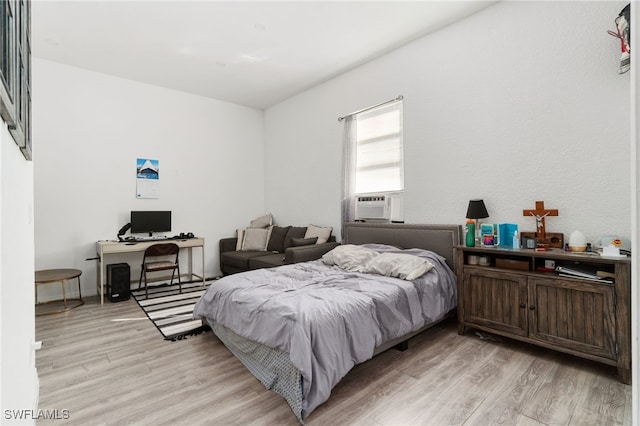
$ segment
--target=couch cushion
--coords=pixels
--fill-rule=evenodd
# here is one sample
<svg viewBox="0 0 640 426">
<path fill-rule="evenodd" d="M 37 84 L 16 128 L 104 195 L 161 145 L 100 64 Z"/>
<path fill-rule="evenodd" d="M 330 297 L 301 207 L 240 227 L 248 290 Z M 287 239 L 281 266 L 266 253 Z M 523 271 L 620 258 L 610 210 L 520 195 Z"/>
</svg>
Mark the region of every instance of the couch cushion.
<svg viewBox="0 0 640 426">
<path fill-rule="evenodd" d="M 284 240 L 284 249 L 285 249 L 291 246 L 291 239 L 294 238 L 304 238 L 306 231 L 307 227 L 294 227 L 292 226 L 288 231 Z"/>
<path fill-rule="evenodd" d="M 318 237 L 317 244 L 324 243 L 328 241 L 331 235 L 332 231 L 332 227 L 320 227 L 313 225 L 309 225 L 306 230 L 304 238 L 309 238 Z"/>
<path fill-rule="evenodd" d="M 289 247 L 296 247 L 316 244 L 318 237 L 315 237 L 311 238 L 292 238 L 291 241 L 291 246 Z"/>
<path fill-rule="evenodd" d="M 271 231 L 271 227 L 267 228 L 249 228 L 245 229 L 243 241 L 241 251 L 250 251 L 259 250 L 266 251 Z"/>
<path fill-rule="evenodd" d="M 236 240 L 237 238 L 236 245 L 236 250 L 241 250 L 244 239 L 244 233 L 245 229 L 243 228 L 241 229 L 237 229 L 236 232 Z"/>
<path fill-rule="evenodd" d="M 264 251 L 232 251 L 230 252 L 225 252 L 220 254 L 221 263 L 230 265 L 236 268 L 239 268 L 245 270 L 249 270 L 249 261 L 250 259 L 262 256 L 269 255 L 269 253 Z"/>
<path fill-rule="evenodd" d="M 267 268 L 279 266 L 283 266 L 284 262 L 285 255 L 281 253 L 273 253 L 249 259 L 249 268 L 250 270 L 263 268 Z"/>
<path fill-rule="evenodd" d="M 272 225 L 273 223 L 273 217 L 271 213 L 269 213 L 251 221 L 249 227 L 252 228 L 266 228 Z"/>
<path fill-rule="evenodd" d="M 291 226 L 282 227 L 278 226 L 273 226 L 267 248 L 267 251 L 283 253 L 284 251 L 284 243 L 286 235 L 289 230 Z"/>
</svg>

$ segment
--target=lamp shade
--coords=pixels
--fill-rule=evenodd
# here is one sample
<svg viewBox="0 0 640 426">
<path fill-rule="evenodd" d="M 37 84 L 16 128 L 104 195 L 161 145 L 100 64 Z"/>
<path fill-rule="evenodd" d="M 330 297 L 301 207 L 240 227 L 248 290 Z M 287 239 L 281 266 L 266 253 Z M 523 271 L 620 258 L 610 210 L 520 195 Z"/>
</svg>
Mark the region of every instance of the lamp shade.
<svg viewBox="0 0 640 426">
<path fill-rule="evenodd" d="M 473 200 L 469 200 L 468 209 L 466 214 L 466 218 L 471 219 L 478 219 L 485 218 L 489 217 L 486 207 L 482 199 L 477 199 Z"/>
</svg>

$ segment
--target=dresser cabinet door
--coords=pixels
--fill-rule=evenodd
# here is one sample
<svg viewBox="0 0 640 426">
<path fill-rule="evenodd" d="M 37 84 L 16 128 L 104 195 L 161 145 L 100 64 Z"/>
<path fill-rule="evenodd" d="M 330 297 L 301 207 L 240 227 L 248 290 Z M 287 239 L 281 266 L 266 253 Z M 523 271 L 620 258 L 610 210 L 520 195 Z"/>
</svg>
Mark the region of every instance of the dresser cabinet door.
<svg viewBox="0 0 640 426">
<path fill-rule="evenodd" d="M 615 336 L 615 327 L 614 288 L 612 284 L 566 279 L 550 279 L 529 277 L 529 337 L 538 340 L 585 353 L 616 359 Z"/>
<path fill-rule="evenodd" d="M 521 336 L 527 336 L 527 276 L 507 273 L 502 271 L 498 273 L 490 270 L 483 270 L 479 268 L 465 268 L 464 277 L 464 309 L 463 316 L 465 322 L 483 326 Z"/>
</svg>

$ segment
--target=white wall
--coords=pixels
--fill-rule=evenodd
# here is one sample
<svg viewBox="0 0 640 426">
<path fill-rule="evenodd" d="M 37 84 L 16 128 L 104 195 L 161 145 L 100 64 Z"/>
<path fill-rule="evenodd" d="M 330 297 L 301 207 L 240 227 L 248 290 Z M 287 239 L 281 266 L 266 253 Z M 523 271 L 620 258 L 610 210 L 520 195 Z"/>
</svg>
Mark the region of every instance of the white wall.
<svg viewBox="0 0 640 426">
<path fill-rule="evenodd" d="M 0 120 L 0 170 L 2 178 L 0 193 L 0 251 L 2 260 L 0 266 L 0 416 L 2 424 L 34 424 L 33 419 L 26 410 L 37 409 L 38 381 L 35 365 L 35 356 L 32 346 L 35 339 L 35 322 L 33 282 L 34 274 L 33 175 L 33 162 L 27 162 L 7 130 L 6 124 Z M 23 421 L 19 421 L 20 416 L 17 412 L 24 414 Z M 5 410 L 11 410 L 8 415 Z"/>
<path fill-rule="evenodd" d="M 535 207 L 535 200 L 543 200 L 546 207 L 559 209 L 560 217 L 547 219 L 547 232 L 564 232 L 566 240 L 571 232 L 579 228 L 591 241 L 604 234 L 615 234 L 630 238 L 629 102 L 630 96 L 629 74 L 618 75 L 619 41 L 606 33 L 615 27 L 613 21 L 626 2 L 501 2 L 466 19 L 412 43 L 271 108 L 265 112 L 266 158 L 266 209 L 286 223 L 330 225 L 340 228 L 341 158 L 342 125 L 337 117 L 404 94 L 405 192 L 405 221 L 417 223 L 463 223 L 469 198 L 483 198 L 490 214 L 489 222 L 516 222 L 522 230 L 535 231 L 535 220 L 523 217 L 522 210 Z"/>
<path fill-rule="evenodd" d="M 235 228 L 245 226 L 251 219 L 264 213 L 264 177 L 263 116 L 262 111 L 105 75 L 40 59 L 33 58 L 33 137 L 39 154 L 34 161 L 35 196 L 35 269 L 66 267 L 84 270 L 81 278 L 83 295 L 95 295 L 97 262 L 84 260 L 95 257 L 96 240 L 115 239 L 118 229 L 128 222 L 130 210 L 172 210 L 173 233 L 191 232 L 206 239 L 206 275 L 218 274 L 218 239 L 234 235 Z M 160 199 L 136 199 L 135 167 L 137 157 L 160 159 Z M 108 262 L 128 261 L 135 277 L 141 259 L 112 257 Z M 40 286 L 39 293 L 43 301 L 59 295 L 60 290 Z M 194 253 L 194 270 L 200 270 L 199 253 Z"/>
</svg>

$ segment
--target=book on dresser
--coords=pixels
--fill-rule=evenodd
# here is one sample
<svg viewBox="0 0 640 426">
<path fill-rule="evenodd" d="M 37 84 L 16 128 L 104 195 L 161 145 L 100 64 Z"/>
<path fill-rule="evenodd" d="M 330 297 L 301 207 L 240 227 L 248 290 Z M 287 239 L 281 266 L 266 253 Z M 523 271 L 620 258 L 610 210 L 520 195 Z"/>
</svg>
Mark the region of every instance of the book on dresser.
<svg viewBox="0 0 640 426">
<path fill-rule="evenodd" d="M 608 272 L 605 277 L 605 275 L 599 275 L 597 270 L 592 272 L 587 270 L 582 270 L 561 266 L 555 267 L 555 270 L 559 276 L 572 277 L 576 277 L 598 281 L 607 282 L 612 283 L 614 275 Z"/>
</svg>

